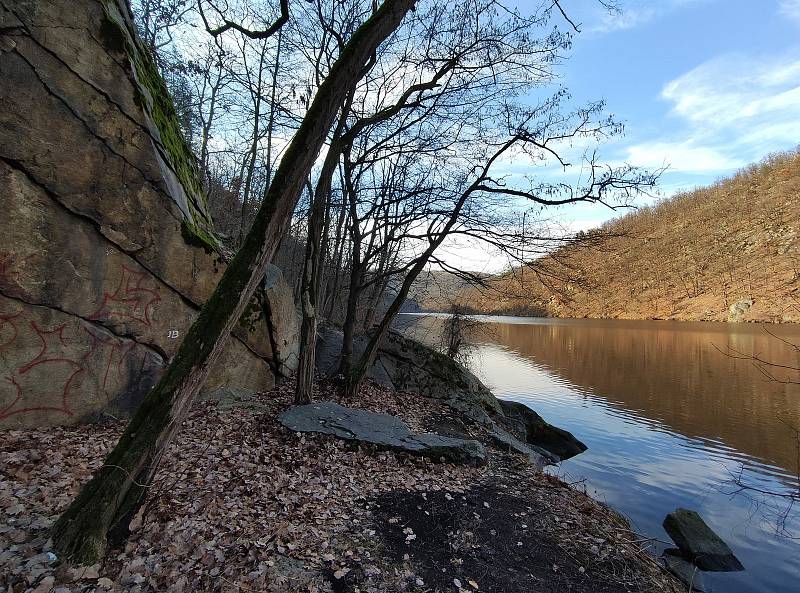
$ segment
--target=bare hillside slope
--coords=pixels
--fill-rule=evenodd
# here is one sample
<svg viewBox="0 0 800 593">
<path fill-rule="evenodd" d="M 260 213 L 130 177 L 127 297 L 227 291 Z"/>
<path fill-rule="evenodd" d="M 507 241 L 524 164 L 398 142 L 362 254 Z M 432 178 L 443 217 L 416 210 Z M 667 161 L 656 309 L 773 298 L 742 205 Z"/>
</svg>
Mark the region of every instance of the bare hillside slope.
<svg viewBox="0 0 800 593">
<path fill-rule="evenodd" d="M 588 245 L 575 245 L 561 249 L 539 262 L 540 273 L 516 270 L 495 280 L 497 292 L 464 291 L 462 303 L 481 312 L 492 313 L 542 309 L 549 315 L 563 317 L 644 318 L 692 320 L 800 322 L 800 151 L 777 155 L 709 187 L 682 194 L 652 207 L 644 208 L 609 223 L 602 230 L 617 235 Z"/>
</svg>

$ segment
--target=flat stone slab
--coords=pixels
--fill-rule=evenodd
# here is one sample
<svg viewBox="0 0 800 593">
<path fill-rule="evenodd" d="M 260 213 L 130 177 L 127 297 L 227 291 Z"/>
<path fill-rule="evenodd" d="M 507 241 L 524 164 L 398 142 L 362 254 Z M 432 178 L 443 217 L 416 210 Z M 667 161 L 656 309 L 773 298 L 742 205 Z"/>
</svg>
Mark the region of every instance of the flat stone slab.
<svg viewBox="0 0 800 593">
<path fill-rule="evenodd" d="M 666 569 L 680 580 L 693 591 L 697 591 L 701 592 L 705 591 L 705 586 L 703 581 L 702 574 L 696 566 L 682 557 L 679 549 L 670 549 L 665 551 L 662 557 L 665 564 Z"/>
<path fill-rule="evenodd" d="M 331 401 L 324 401 L 317 403 L 292 407 L 279 414 L 279 421 L 287 428 L 296 432 L 313 432 L 333 435 L 343 439 L 360 441 L 386 448 L 410 453 L 436 459 L 443 458 L 448 461 L 473 465 L 483 465 L 486 461 L 486 452 L 482 444 L 474 440 L 454 438 L 426 433 L 413 433 L 405 423 L 397 417 L 386 414 L 348 408 Z"/>
<path fill-rule="evenodd" d="M 711 529 L 695 511 L 680 508 L 667 515 L 663 523 L 663 527 L 684 555 L 702 570 L 723 572 L 744 570 L 743 566 L 725 542 Z"/>
</svg>

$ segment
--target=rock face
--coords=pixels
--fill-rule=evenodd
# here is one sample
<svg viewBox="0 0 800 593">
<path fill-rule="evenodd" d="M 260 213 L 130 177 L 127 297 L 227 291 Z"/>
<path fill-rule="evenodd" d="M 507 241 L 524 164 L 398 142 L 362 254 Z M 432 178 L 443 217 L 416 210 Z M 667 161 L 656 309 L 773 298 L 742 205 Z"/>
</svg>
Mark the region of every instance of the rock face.
<svg viewBox="0 0 800 593">
<path fill-rule="evenodd" d="M 472 373 L 445 356 L 413 340 L 404 337 L 397 332 L 391 331 L 379 349 L 374 363 L 367 373 L 369 378 L 386 387 L 419 394 L 444 401 L 448 406 L 462 413 L 471 419 L 486 426 L 491 426 L 490 414 L 502 414 L 500 404 L 491 392 Z M 325 326 L 320 329 L 317 347 L 317 369 L 322 375 L 331 376 L 337 372 L 343 337 L 339 330 Z M 354 342 L 354 356 L 361 356 L 366 345 L 366 337 L 359 337 Z"/>
<path fill-rule="evenodd" d="M 333 435 L 343 439 L 360 441 L 391 449 L 437 459 L 442 458 L 452 462 L 474 465 L 482 465 L 486 460 L 486 453 L 484 448 L 478 441 L 465 439 L 453 438 L 424 433 L 416 434 L 411 432 L 407 425 L 395 416 L 344 407 L 333 402 L 326 401 L 318 403 L 292 407 L 280 414 L 279 419 L 284 426 L 293 431 L 300 432 L 314 432 Z"/>
<path fill-rule="evenodd" d="M 743 299 L 736 302 L 730 306 L 728 320 L 729 322 L 738 323 L 743 321 L 745 315 L 755 303 L 752 299 Z"/>
<path fill-rule="evenodd" d="M 742 571 L 744 567 L 724 541 L 710 528 L 696 512 L 680 508 L 672 513 L 668 514 L 663 523 L 664 528 L 683 554 L 699 568 L 708 571 Z"/>
<path fill-rule="evenodd" d="M 0 222 L 0 428 L 76 423 L 107 412 L 116 416 L 130 412 L 157 378 L 225 269 L 225 254 L 214 236 L 194 156 L 183 139 L 171 101 L 152 61 L 138 39 L 125 0 L 19 0 L 0 4 L 0 182 L 4 216 Z M 277 375 L 289 372 L 296 361 L 297 320 L 290 290 L 273 269 L 208 379 L 207 389 L 233 385 L 258 390 L 272 386 Z"/>
</svg>

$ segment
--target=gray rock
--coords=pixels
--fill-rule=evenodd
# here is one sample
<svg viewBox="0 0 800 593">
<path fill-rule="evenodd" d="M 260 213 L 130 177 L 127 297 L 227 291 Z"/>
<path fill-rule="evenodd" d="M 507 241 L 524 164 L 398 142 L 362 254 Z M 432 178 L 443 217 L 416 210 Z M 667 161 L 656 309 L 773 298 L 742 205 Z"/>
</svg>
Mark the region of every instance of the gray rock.
<svg viewBox="0 0 800 593">
<path fill-rule="evenodd" d="M 503 412 L 502 421 L 519 435 L 524 435 L 525 442 L 530 446 L 543 450 L 557 461 L 561 461 L 572 457 L 586 450 L 587 446 L 576 438 L 569 432 L 551 425 L 545 421 L 535 412 L 522 403 L 504 400 L 498 400 Z"/>
<path fill-rule="evenodd" d="M 287 428 L 297 432 L 314 432 L 333 435 L 343 439 L 360 441 L 391 449 L 438 459 L 443 458 L 451 462 L 478 465 L 485 463 L 486 459 L 485 449 L 478 441 L 446 437 L 427 433 L 413 434 L 406 424 L 396 417 L 386 414 L 348 408 L 329 401 L 293 407 L 281 413 L 278 420 Z"/>
<path fill-rule="evenodd" d="M 667 549 L 662 557 L 668 571 L 675 576 L 685 584 L 693 591 L 705 591 L 705 586 L 703 581 L 702 574 L 696 566 L 681 556 L 680 550 L 674 549 Z"/>
<path fill-rule="evenodd" d="M 454 410 L 473 421 L 488 427 L 492 425 L 490 415 L 503 413 L 497 399 L 475 376 L 462 366 L 436 351 L 391 330 L 377 354 L 376 359 L 366 376 L 381 385 L 394 389 L 415 393 L 434 399 L 440 400 Z M 332 377 L 337 373 L 343 337 L 342 332 L 328 326 L 319 328 L 316 357 L 317 370 L 324 376 Z M 361 356 L 366 345 L 367 337 L 355 338 L 353 347 L 354 357 Z"/>
<path fill-rule="evenodd" d="M 680 508 L 667 515 L 663 523 L 663 527 L 684 555 L 695 563 L 700 569 L 708 571 L 740 571 L 745 569 L 728 546 L 703 520 L 695 511 Z"/>
<path fill-rule="evenodd" d="M 531 464 L 540 467 L 557 463 L 561 460 L 543 449 L 525 444 L 513 435 L 502 428 L 495 422 L 489 435 L 495 444 L 502 448 L 514 451 L 526 457 Z"/>
<path fill-rule="evenodd" d="M 250 389 L 228 386 L 230 387 L 223 387 L 212 390 L 203 394 L 203 400 L 216 401 L 222 404 L 231 401 L 238 401 L 250 398 L 256 395 L 256 392 Z"/>
<path fill-rule="evenodd" d="M 754 299 L 741 299 L 730 306 L 729 312 L 728 321 L 736 323 L 743 321 L 744 316 L 754 303 Z"/>
<path fill-rule="evenodd" d="M 216 402 L 219 409 L 244 409 L 256 411 L 268 411 L 269 408 L 258 401 L 256 392 L 248 389 L 237 387 L 224 387 L 213 390 L 202 395 L 203 400 Z"/>
<path fill-rule="evenodd" d="M 486 428 L 492 441 L 501 448 L 514 451 L 526 457 L 530 463 L 539 466 L 556 463 L 586 450 L 586 446 L 568 432 L 552 426 L 523 404 L 498 400 L 482 382 L 463 366 L 429 347 L 392 331 L 379 349 L 374 363 L 368 372 L 368 378 L 389 388 L 415 393 L 440 401 L 463 417 Z M 343 337 L 342 332 L 325 325 L 318 333 L 316 360 L 317 370 L 324 376 L 333 376 L 337 373 Z M 366 344 L 366 337 L 357 337 L 354 341 L 354 356 L 360 356 Z M 522 435 L 522 440 L 513 435 Z"/>
</svg>

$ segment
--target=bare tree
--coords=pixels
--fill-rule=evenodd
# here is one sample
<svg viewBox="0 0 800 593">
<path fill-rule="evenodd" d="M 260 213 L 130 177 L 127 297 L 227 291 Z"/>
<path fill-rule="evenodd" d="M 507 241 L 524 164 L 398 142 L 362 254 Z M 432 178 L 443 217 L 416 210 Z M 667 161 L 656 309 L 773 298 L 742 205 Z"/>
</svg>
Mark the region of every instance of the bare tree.
<svg viewBox="0 0 800 593">
<path fill-rule="evenodd" d="M 600 102 L 567 114 L 560 111 L 561 103 L 556 97 L 532 109 L 504 106 L 502 112 L 509 137 L 499 144 L 491 139 L 503 136 L 497 128 L 481 140 L 485 151 L 476 153 L 474 163 L 462 179 L 446 178 L 436 188 L 448 203 L 448 207 L 430 212 L 428 227 L 415 237 L 423 242 L 423 251 L 413 259 L 397 293 L 383 318 L 372 332 L 367 347 L 357 363 L 352 366 L 346 378 L 346 391 L 355 397 L 380 344 L 408 295 L 410 288 L 446 238 L 458 232 L 463 212 L 486 211 L 485 198 L 499 195 L 519 197 L 543 206 L 555 206 L 580 202 L 609 203 L 615 199 L 627 200 L 642 189 L 652 187 L 656 180 L 656 175 L 625 166 L 614 168 L 597 163 L 593 155 L 585 165 L 588 171 L 586 182 L 576 187 L 563 184 L 540 183 L 532 180 L 528 188 L 510 186 L 493 175 L 493 169 L 502 158 L 514 150 L 520 150 L 533 156 L 548 155 L 564 163 L 554 146 L 570 138 L 587 137 L 600 138 L 619 133 L 620 127 L 612 119 L 602 117 L 603 106 Z M 452 194 L 452 188 L 460 188 L 456 194 Z"/>
<path fill-rule="evenodd" d="M 347 93 L 356 85 L 369 58 L 377 51 L 378 47 L 398 26 L 414 4 L 413 0 L 386 0 L 350 38 L 314 97 L 297 133 L 289 145 L 263 200 L 257 216 L 241 248 L 224 273 L 216 289 L 202 309 L 161 380 L 147 395 L 115 447 L 107 457 L 102 467 L 85 486 L 54 526 L 54 544 L 63 555 L 84 562 L 95 562 L 105 551 L 109 532 L 116 530 L 126 531 L 128 522 L 140 505 L 166 448 L 174 436 L 231 331 L 253 295 L 286 228 L 308 175 Z"/>
</svg>

